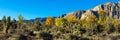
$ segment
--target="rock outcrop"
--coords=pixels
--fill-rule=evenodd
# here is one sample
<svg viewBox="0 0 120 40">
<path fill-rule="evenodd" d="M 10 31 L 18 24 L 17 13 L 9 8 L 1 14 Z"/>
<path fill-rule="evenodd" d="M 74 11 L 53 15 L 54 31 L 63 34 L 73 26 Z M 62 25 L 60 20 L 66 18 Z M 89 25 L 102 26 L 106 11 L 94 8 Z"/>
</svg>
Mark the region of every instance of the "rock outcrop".
<svg viewBox="0 0 120 40">
<path fill-rule="evenodd" d="M 89 10 L 84 11 L 86 10 L 82 10 L 74 12 L 69 13 L 65 15 L 64 16 L 64 17 L 72 15 L 77 17 L 78 18 L 85 18 L 89 16 L 90 15 L 96 15 L 94 16 L 99 17 L 97 12 L 100 10 L 106 10 L 108 14 L 108 16 L 113 17 L 118 16 L 116 17 L 120 19 L 120 2 L 112 3 L 114 2 L 107 2 L 107 3 L 96 6 L 96 7 Z"/>
<path fill-rule="evenodd" d="M 68 16 L 72 16 L 71 15 L 78 17 L 76 18 L 81 18 L 82 14 L 86 12 L 87 11 L 81 10 L 80 11 L 72 12 L 71 12 L 64 16 L 64 18 Z"/>
</svg>

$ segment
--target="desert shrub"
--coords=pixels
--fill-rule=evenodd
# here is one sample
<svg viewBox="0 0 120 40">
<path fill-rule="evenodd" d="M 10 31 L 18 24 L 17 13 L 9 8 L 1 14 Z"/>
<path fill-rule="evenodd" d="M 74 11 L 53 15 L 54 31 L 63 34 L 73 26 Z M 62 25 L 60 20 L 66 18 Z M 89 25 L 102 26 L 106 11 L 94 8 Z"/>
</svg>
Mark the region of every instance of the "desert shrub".
<svg viewBox="0 0 120 40">
<path fill-rule="evenodd" d="M 8 33 L 13 34 L 11 33 L 16 33 L 15 30 L 16 29 L 10 29 L 9 28 Z"/>
<path fill-rule="evenodd" d="M 0 34 L 0 40 L 6 40 L 6 35 L 4 34 Z"/>
<path fill-rule="evenodd" d="M 66 33 L 66 29 L 61 27 L 57 30 L 60 31 L 62 33 Z"/>
<path fill-rule="evenodd" d="M 120 25 L 118 28 L 118 32 L 120 33 Z"/>
<path fill-rule="evenodd" d="M 52 40 L 53 39 L 53 35 L 49 33 L 45 32 L 40 32 L 38 35 L 38 36 L 43 38 L 45 40 Z"/>
<path fill-rule="evenodd" d="M 109 28 L 107 32 L 109 34 L 114 32 L 115 31 L 115 27 L 112 25 L 110 26 L 109 27 Z"/>
<path fill-rule="evenodd" d="M 98 25 L 97 28 L 97 33 L 102 33 L 100 32 L 105 31 L 101 28 L 102 26 L 103 25 Z"/>
<path fill-rule="evenodd" d="M 2 25 L 1 27 L 0 25 L 0 31 L 4 30 L 3 29 Z"/>
<path fill-rule="evenodd" d="M 70 40 L 79 40 L 79 36 L 71 34 L 68 35 L 68 36 Z"/>
<path fill-rule="evenodd" d="M 13 34 L 12 36 L 7 39 L 10 40 L 27 40 L 27 36 L 22 35 L 18 34 Z"/>
<path fill-rule="evenodd" d="M 32 31 L 25 29 L 24 32 L 26 35 L 35 36 L 34 31 Z"/>
<path fill-rule="evenodd" d="M 82 34 L 86 33 L 86 30 L 84 28 L 80 28 L 80 33 Z"/>
</svg>

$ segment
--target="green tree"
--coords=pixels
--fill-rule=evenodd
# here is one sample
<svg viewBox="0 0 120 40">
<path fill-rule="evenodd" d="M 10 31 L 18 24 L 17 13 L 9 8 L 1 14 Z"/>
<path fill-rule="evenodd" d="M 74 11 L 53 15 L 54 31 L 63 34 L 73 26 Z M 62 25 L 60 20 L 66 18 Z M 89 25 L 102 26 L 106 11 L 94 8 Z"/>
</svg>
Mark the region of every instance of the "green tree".
<svg viewBox="0 0 120 40">
<path fill-rule="evenodd" d="M 18 22 L 19 28 L 23 28 L 21 27 L 24 21 L 24 17 L 20 14 L 18 17 Z"/>
</svg>

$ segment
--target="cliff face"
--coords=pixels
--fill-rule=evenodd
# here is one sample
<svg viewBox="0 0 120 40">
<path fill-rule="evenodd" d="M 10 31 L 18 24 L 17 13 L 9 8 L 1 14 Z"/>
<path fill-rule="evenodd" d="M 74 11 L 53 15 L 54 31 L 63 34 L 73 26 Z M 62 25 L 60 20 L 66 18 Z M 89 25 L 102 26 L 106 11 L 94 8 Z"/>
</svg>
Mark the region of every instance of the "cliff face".
<svg viewBox="0 0 120 40">
<path fill-rule="evenodd" d="M 68 16 L 72 16 L 71 15 L 78 17 L 76 18 L 81 18 L 82 14 L 86 12 L 87 11 L 81 10 L 80 11 L 72 12 L 71 12 L 64 16 L 64 18 Z"/>
<path fill-rule="evenodd" d="M 104 10 L 108 11 L 109 14 L 107 15 L 113 17 L 118 16 L 116 17 L 120 19 L 120 2 L 114 3 L 110 2 L 106 2 L 108 3 L 102 4 L 100 5 L 95 7 L 95 8 L 92 9 L 93 11 Z"/>
<path fill-rule="evenodd" d="M 109 13 L 107 15 L 110 17 L 116 17 L 120 19 L 120 2 L 115 3 L 109 2 L 107 2 L 107 3 L 99 5 L 89 10 L 81 10 L 73 12 L 72 12 L 65 14 L 64 14 L 58 17 L 62 17 L 64 18 L 71 15 L 75 16 L 80 19 L 85 18 L 87 18 L 92 15 L 96 16 L 98 18 L 99 17 L 98 12 L 100 10 L 105 10 Z M 35 18 L 38 19 L 39 19 L 39 21 L 45 22 L 46 18 Z M 31 21 L 35 21 L 34 20 L 36 19 L 33 20 Z M 57 18 L 57 17 L 53 17 L 56 18 Z"/>
<path fill-rule="evenodd" d="M 109 2 L 107 2 L 107 3 L 99 5 L 92 9 L 84 11 L 84 10 L 79 11 L 75 12 L 67 13 L 69 14 L 64 15 L 64 17 L 71 15 L 73 15 L 77 17 L 78 18 L 85 18 L 89 16 L 90 15 L 96 15 L 94 16 L 98 17 L 98 13 L 96 13 L 100 10 L 106 10 L 108 12 L 108 16 L 112 17 L 116 17 L 115 16 L 120 19 L 120 2 L 115 3 Z"/>
</svg>

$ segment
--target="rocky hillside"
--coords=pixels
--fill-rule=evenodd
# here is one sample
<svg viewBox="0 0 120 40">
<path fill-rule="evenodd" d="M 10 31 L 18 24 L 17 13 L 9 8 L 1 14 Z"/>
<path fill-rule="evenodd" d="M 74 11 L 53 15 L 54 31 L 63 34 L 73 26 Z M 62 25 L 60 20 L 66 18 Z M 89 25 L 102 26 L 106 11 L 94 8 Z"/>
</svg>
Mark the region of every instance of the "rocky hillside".
<svg viewBox="0 0 120 40">
<path fill-rule="evenodd" d="M 101 10 L 106 10 L 108 12 L 108 16 L 112 17 L 116 17 L 120 19 L 120 2 L 112 3 L 114 2 L 108 2 L 104 4 L 101 4 L 95 7 L 88 10 L 77 10 L 79 11 L 72 12 L 58 16 L 59 17 L 64 17 L 64 18 L 71 15 L 75 16 L 80 19 L 81 18 L 85 18 L 90 16 L 91 15 L 95 15 L 96 17 L 100 17 L 98 15 L 98 11 Z M 32 21 L 32 22 L 37 19 L 42 22 L 45 22 L 46 18 L 47 17 L 43 18 L 38 18 L 30 20 Z M 53 18 L 58 18 L 56 17 L 55 17 Z"/>
<path fill-rule="evenodd" d="M 109 12 L 108 16 L 112 17 L 116 17 L 115 16 L 120 19 L 120 2 L 112 3 L 114 2 L 107 2 L 107 3 L 99 5 L 89 10 L 84 11 L 86 10 L 82 10 L 74 12 L 69 13 L 64 16 L 64 17 L 72 15 L 76 16 L 78 18 L 84 18 L 89 16 L 90 15 L 96 15 L 94 16 L 98 17 L 98 13 L 96 13 L 100 10 L 107 10 L 108 14 Z"/>
</svg>

